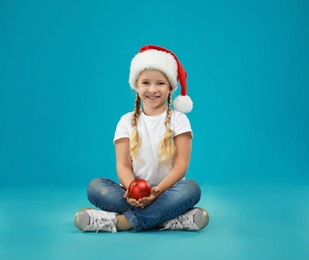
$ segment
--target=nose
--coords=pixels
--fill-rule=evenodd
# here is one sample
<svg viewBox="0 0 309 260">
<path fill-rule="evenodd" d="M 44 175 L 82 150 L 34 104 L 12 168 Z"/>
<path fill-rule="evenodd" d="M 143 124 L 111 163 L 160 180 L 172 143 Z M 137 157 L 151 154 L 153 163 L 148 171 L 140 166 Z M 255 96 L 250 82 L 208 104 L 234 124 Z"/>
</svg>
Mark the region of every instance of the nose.
<svg viewBox="0 0 309 260">
<path fill-rule="evenodd" d="M 157 88 L 156 84 L 150 84 L 148 90 L 150 92 L 157 92 Z"/>
</svg>

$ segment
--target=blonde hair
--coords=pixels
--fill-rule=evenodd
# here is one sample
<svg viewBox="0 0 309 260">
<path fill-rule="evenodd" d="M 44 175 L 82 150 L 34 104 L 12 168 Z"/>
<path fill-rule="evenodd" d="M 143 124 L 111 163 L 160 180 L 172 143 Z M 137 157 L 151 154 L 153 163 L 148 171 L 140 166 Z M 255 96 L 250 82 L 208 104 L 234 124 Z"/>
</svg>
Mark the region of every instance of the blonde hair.
<svg viewBox="0 0 309 260">
<path fill-rule="evenodd" d="M 165 134 L 160 141 L 158 154 L 160 159 L 160 165 L 167 165 L 171 164 L 175 154 L 175 147 L 173 137 L 173 132 L 170 127 L 171 115 L 171 110 L 172 98 L 170 93 L 167 100 L 167 109 L 165 122 L 166 130 Z M 137 92 L 136 94 L 135 107 L 133 114 L 132 121 L 133 130 L 132 135 L 130 139 L 130 146 L 129 144 L 130 152 L 130 158 L 138 161 L 138 154 L 141 144 L 141 140 L 140 140 L 137 128 L 138 121 L 140 114 L 140 106 L 141 100 Z"/>
</svg>

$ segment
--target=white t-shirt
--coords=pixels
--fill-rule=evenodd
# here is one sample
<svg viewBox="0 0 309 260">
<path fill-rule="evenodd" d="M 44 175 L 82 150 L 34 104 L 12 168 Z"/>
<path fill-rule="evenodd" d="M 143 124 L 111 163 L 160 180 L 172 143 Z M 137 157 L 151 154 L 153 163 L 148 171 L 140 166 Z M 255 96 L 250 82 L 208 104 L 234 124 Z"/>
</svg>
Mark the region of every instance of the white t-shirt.
<svg viewBox="0 0 309 260">
<path fill-rule="evenodd" d="M 141 111 L 138 123 L 138 128 L 137 128 L 141 141 L 141 145 L 138 156 L 139 161 L 133 160 L 132 163 L 133 171 L 135 178 L 139 178 L 147 180 L 152 187 L 158 185 L 162 180 L 171 170 L 171 166 L 160 166 L 160 160 L 158 154 L 160 141 L 166 131 L 165 121 L 166 117 L 166 111 L 158 116 L 148 116 L 144 114 L 142 110 Z M 178 111 L 172 110 L 171 117 L 171 127 L 174 137 L 185 132 L 192 132 L 190 123 L 186 115 Z M 124 138 L 130 138 L 132 134 L 133 129 L 131 121 L 134 112 L 129 112 L 121 117 L 121 118 L 117 125 L 114 137 L 114 142 L 119 139 Z"/>
</svg>

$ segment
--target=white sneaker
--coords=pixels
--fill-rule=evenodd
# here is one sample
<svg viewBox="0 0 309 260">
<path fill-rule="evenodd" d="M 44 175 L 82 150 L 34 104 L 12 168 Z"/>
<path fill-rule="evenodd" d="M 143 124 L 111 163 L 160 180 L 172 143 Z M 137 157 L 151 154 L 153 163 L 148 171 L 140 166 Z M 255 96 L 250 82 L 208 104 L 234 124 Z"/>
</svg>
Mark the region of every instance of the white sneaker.
<svg viewBox="0 0 309 260">
<path fill-rule="evenodd" d="M 164 228 L 160 229 L 161 230 L 167 230 L 165 229 L 174 230 L 193 230 L 195 231 L 200 230 L 206 227 L 209 222 L 209 217 L 208 213 L 205 209 L 201 208 L 194 208 L 192 209 L 187 211 L 186 213 L 164 223 Z"/>
<path fill-rule="evenodd" d="M 82 209 L 77 212 L 74 218 L 74 223 L 77 228 L 83 231 L 94 231 L 96 232 L 101 231 L 105 231 L 115 233 L 117 232 L 116 226 L 117 222 L 117 213 L 113 212 L 109 212 L 105 211 L 86 208 Z"/>
</svg>

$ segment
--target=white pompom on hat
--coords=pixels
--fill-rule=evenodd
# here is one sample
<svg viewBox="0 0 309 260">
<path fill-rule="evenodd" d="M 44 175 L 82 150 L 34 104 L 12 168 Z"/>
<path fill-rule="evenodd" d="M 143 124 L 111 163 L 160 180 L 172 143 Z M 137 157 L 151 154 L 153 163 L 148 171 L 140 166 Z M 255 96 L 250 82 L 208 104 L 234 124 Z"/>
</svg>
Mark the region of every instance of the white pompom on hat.
<svg viewBox="0 0 309 260">
<path fill-rule="evenodd" d="M 129 83 L 132 89 L 136 89 L 135 85 L 139 75 L 143 70 L 148 69 L 158 70 L 164 73 L 168 79 L 174 92 L 178 88 L 178 79 L 181 86 L 181 95 L 176 97 L 174 101 L 174 109 L 181 112 L 186 113 L 190 112 L 193 107 L 193 103 L 191 99 L 187 94 L 186 85 L 186 80 L 187 74 L 175 54 L 168 50 L 164 48 L 158 46 L 150 45 L 146 45 L 140 49 L 139 53 L 132 59 L 130 68 Z"/>
</svg>

